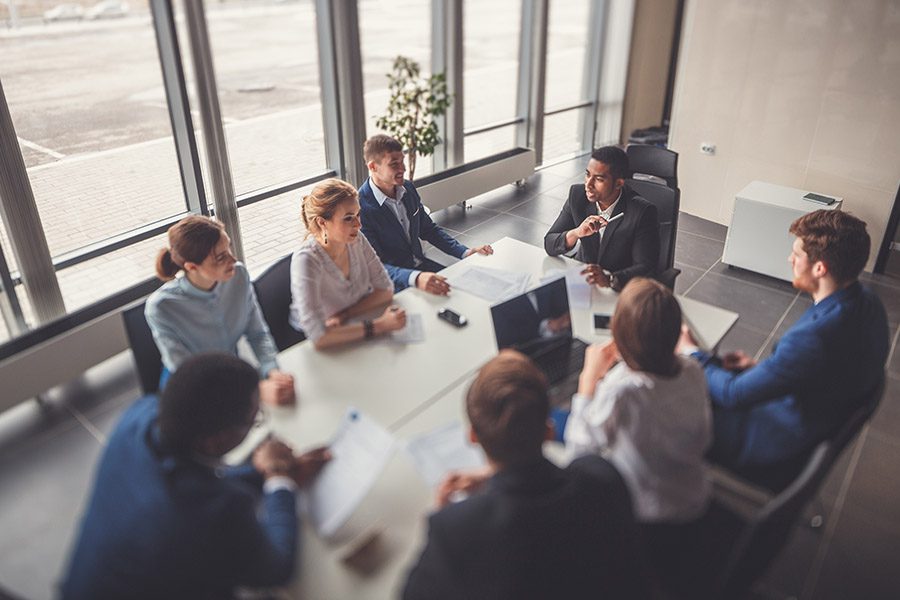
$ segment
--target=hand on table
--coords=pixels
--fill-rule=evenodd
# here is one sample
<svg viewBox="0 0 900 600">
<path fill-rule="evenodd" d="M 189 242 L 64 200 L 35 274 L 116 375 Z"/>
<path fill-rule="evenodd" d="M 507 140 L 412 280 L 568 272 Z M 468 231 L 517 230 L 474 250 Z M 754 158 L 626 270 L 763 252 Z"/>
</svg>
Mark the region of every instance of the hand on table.
<svg viewBox="0 0 900 600">
<path fill-rule="evenodd" d="M 291 449 L 286 443 L 274 438 L 269 438 L 257 447 L 252 456 L 252 463 L 255 469 L 267 479 L 276 476 L 290 476 L 294 467 L 295 458 Z"/>
<path fill-rule="evenodd" d="M 685 354 L 689 350 L 693 351 L 693 348 L 700 348 L 690 329 L 686 324 L 682 324 L 680 336 L 675 349 L 676 353 Z"/>
<path fill-rule="evenodd" d="M 435 295 L 447 295 L 450 290 L 450 286 L 445 277 L 432 272 L 421 272 L 416 279 L 416 287 L 419 289 Z"/>
<path fill-rule="evenodd" d="M 489 244 L 476 247 L 470 248 L 464 253 L 463 258 L 470 256 L 476 253 L 483 255 L 492 255 L 494 251 Z"/>
<path fill-rule="evenodd" d="M 584 365 L 579 378 L 578 393 L 591 398 L 594 394 L 598 380 L 603 378 L 612 367 L 619 361 L 620 357 L 615 341 L 611 340 L 604 344 L 592 344 L 585 350 Z"/>
<path fill-rule="evenodd" d="M 277 369 L 273 369 L 269 371 L 267 378 L 261 381 L 259 385 L 260 400 L 265 404 L 276 406 L 292 405 L 295 401 L 294 381 L 293 376 Z"/>
<path fill-rule="evenodd" d="M 605 274 L 603 269 L 600 265 L 592 264 L 588 264 L 581 272 L 585 277 L 587 283 L 596 285 L 602 288 L 605 287 L 610 287 L 611 283 L 610 277 Z"/>
<path fill-rule="evenodd" d="M 299 487 L 305 487 L 315 478 L 327 462 L 332 459 L 332 455 L 328 447 L 322 446 L 306 452 L 295 457 L 293 461 L 293 466 L 290 474 Z"/>
<path fill-rule="evenodd" d="M 392 305 L 385 309 L 384 313 L 374 321 L 375 333 L 379 334 L 402 329 L 406 324 L 406 311 L 397 305 Z"/>
<path fill-rule="evenodd" d="M 494 472 L 490 465 L 479 469 L 464 472 L 456 471 L 450 472 L 438 486 L 436 500 L 437 506 L 441 508 L 447 505 L 451 500 L 451 496 L 457 493 L 470 494 L 481 488 L 488 479 L 493 476 Z"/>
</svg>

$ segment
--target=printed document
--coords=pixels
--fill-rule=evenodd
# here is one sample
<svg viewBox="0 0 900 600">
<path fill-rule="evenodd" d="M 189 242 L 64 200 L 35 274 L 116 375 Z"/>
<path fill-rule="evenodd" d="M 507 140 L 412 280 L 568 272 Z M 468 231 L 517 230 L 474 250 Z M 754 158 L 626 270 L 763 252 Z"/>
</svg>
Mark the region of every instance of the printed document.
<svg viewBox="0 0 900 600">
<path fill-rule="evenodd" d="M 394 438 L 381 426 L 352 407 L 346 414 L 329 446 L 333 458 L 325 466 L 309 488 L 301 493 L 301 504 L 317 533 L 324 538 L 332 537 L 355 511 L 384 469 L 394 450 Z"/>
<path fill-rule="evenodd" d="M 425 338 L 423 323 L 421 314 L 407 314 L 406 323 L 404 328 L 391 333 L 390 340 L 399 343 L 416 343 L 423 342 Z"/>
<path fill-rule="evenodd" d="M 530 274 L 476 266 L 471 266 L 448 277 L 448 281 L 453 289 L 458 289 L 475 295 L 493 303 L 502 301 L 525 292 L 530 286 L 531 278 Z"/>
<path fill-rule="evenodd" d="M 480 467 L 487 463 L 482 450 L 468 441 L 465 428 L 457 421 L 406 441 L 406 447 L 413 459 L 416 469 L 430 487 L 436 487 L 447 473 L 453 470 L 462 470 Z"/>
</svg>

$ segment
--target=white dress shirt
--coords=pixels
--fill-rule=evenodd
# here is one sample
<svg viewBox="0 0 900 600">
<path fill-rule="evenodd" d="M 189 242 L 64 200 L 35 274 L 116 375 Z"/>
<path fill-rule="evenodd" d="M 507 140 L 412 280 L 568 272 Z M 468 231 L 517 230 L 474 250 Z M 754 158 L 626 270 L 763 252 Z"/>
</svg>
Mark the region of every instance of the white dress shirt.
<svg viewBox="0 0 900 600">
<path fill-rule="evenodd" d="M 690 358 L 679 357 L 681 369 L 678 375 L 670 378 L 632 370 L 622 361 L 598 383 L 593 399 L 576 394 L 573 398 L 572 411 L 564 435 L 567 449 L 575 456 L 591 452 L 604 454 L 621 473 L 631 493 L 636 518 L 642 522 L 683 522 L 695 519 L 702 515 L 710 498 L 711 488 L 703 456 L 712 439 L 712 420 L 704 373 L 700 365 Z"/>
</svg>

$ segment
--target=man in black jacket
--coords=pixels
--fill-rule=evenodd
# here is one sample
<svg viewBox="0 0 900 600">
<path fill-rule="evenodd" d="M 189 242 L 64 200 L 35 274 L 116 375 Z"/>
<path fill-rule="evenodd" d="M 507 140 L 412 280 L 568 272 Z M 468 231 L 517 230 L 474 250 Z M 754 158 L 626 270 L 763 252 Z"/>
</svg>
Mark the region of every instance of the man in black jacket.
<svg viewBox="0 0 900 600">
<path fill-rule="evenodd" d="M 630 175 L 627 155 L 620 148 L 609 146 L 594 150 L 585 171 L 585 184 L 571 186 L 566 203 L 544 239 L 545 250 L 550 256 L 567 255 L 588 264 L 584 271 L 588 282 L 619 290 L 634 276 L 652 276 L 656 270 L 660 250 L 658 217 L 656 207 L 624 186 L 625 181 Z"/>
<path fill-rule="evenodd" d="M 526 356 L 507 349 L 484 366 L 467 393 L 466 406 L 471 425 L 470 438 L 483 447 L 490 466 L 478 472 L 452 474 L 439 486 L 438 503 L 445 507 L 430 517 L 428 541 L 417 565 L 412 569 L 404 593 L 404 599 L 479 598 L 620 598 L 647 597 L 647 590 L 638 556 L 636 532 L 629 496 L 623 480 L 611 465 L 598 456 L 585 456 L 563 470 L 543 458 L 542 443 L 553 434 L 547 420 L 549 404 L 545 377 Z M 463 493 L 471 496 L 453 505 L 447 502 Z"/>
</svg>

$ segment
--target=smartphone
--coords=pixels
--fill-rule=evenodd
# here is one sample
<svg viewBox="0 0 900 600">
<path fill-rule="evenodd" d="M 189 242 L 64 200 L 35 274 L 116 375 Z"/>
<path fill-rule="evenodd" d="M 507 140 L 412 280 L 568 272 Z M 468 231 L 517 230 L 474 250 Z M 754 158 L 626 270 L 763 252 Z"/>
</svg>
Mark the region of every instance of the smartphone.
<svg viewBox="0 0 900 600">
<path fill-rule="evenodd" d="M 836 201 L 835 198 L 830 197 L 810 192 L 803 196 L 803 198 L 812 201 L 822 204 L 827 205 L 831 205 Z"/>
<path fill-rule="evenodd" d="M 465 317 L 447 308 L 439 310 L 438 315 L 439 318 L 446 321 L 456 327 L 460 328 L 466 325 L 468 321 Z"/>
<path fill-rule="evenodd" d="M 607 314 L 594 313 L 593 316 L 593 323 L 595 332 L 599 332 L 604 331 L 609 329 L 611 316 Z"/>
</svg>

